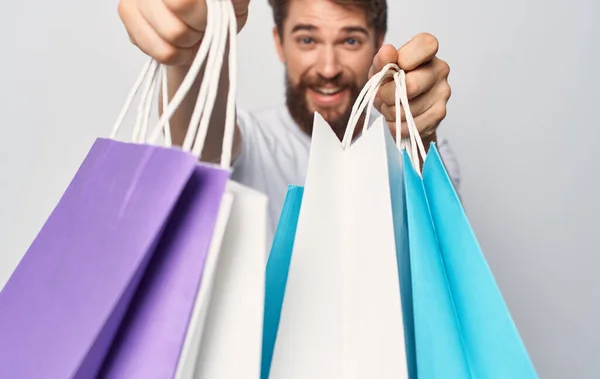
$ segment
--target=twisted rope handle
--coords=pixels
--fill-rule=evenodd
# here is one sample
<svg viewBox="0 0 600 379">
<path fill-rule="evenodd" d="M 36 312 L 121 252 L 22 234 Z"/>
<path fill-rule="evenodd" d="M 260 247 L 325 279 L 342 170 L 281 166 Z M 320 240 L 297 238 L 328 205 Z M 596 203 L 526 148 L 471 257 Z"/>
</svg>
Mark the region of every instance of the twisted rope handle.
<svg viewBox="0 0 600 379">
<path fill-rule="evenodd" d="M 368 104 L 368 112 L 365 118 L 365 123 L 363 127 L 363 132 L 368 126 L 370 117 L 370 113 L 372 109 L 377 92 L 383 81 L 401 69 L 395 64 L 387 64 L 381 71 L 371 77 L 365 85 L 358 96 L 353 106 L 349 122 L 342 140 L 342 145 L 344 149 L 348 148 L 352 141 L 356 127 L 365 108 Z"/>
<path fill-rule="evenodd" d="M 395 93 L 396 129 L 395 133 L 396 146 L 401 150 L 406 150 L 411 160 L 411 162 L 419 174 L 421 173 L 419 161 L 419 154 L 424 162 L 426 155 L 426 151 L 411 111 L 407 93 L 406 82 L 406 73 L 395 64 L 391 63 L 386 65 L 381 71 L 371 77 L 362 89 L 353 106 L 350 118 L 342 141 L 342 145 L 344 149 L 348 148 L 351 144 L 354 133 L 363 111 L 367 108 L 363 129 L 363 134 L 370 124 L 370 116 L 378 90 L 385 80 L 392 77 L 396 86 Z M 409 137 L 401 137 L 401 109 L 404 109 L 409 135 Z"/>
<path fill-rule="evenodd" d="M 230 49 L 228 62 L 229 72 L 229 90 L 227 98 L 226 116 L 221 159 L 221 166 L 228 169 L 231 165 L 233 142 L 235 131 L 235 104 L 237 89 L 237 21 L 231 0 L 207 0 L 207 25 L 204 37 L 188 72 L 170 102 L 168 100 L 166 67 L 160 65 L 153 59 L 148 59 L 128 96 L 111 132 L 111 138 L 115 138 L 140 88 L 144 87 L 138 110 L 132 138 L 134 142 L 156 144 L 160 135 L 164 133 L 165 143 L 169 148 L 172 144 L 169 121 L 189 92 L 203 65 L 206 61 L 206 69 L 184 141 L 181 149 L 200 157 L 207 136 L 210 120 L 216 99 L 226 45 L 228 40 Z M 148 139 L 148 125 L 152 109 L 152 102 L 158 86 L 162 87 L 162 97 L 163 113 L 157 124 L 152 130 Z"/>
<path fill-rule="evenodd" d="M 427 154 L 411 111 L 407 94 L 406 81 L 406 73 L 402 70 L 394 74 L 394 81 L 396 84 L 396 112 L 399 113 L 400 105 L 401 105 L 405 112 L 409 136 L 408 140 L 402 142 L 411 159 L 413 166 L 418 173 L 421 174 L 421 169 L 419 159 L 419 153 L 424 163 Z M 397 130 L 399 129 L 397 125 Z"/>
</svg>

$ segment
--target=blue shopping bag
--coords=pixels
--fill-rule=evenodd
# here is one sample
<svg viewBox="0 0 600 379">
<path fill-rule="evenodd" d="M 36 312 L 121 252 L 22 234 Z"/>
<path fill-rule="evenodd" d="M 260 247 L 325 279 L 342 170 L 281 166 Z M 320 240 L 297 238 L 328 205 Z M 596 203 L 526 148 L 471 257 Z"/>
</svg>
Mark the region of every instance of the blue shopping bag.
<svg viewBox="0 0 600 379">
<path fill-rule="evenodd" d="M 394 227 L 394 234 L 396 238 L 396 252 L 401 299 L 404 330 L 405 349 L 406 355 L 408 374 L 409 378 L 417 378 L 416 351 L 412 286 L 411 263 L 409 251 L 408 217 L 407 213 L 406 198 L 405 176 L 403 172 L 403 155 L 392 139 L 386 139 L 386 147 L 388 155 L 396 159 L 388 159 L 388 172 L 390 183 L 391 204 Z"/>
<path fill-rule="evenodd" d="M 419 379 L 465 379 L 471 377 L 466 359 L 462 351 L 461 335 L 452 302 L 452 296 L 446 280 L 445 270 L 437 241 L 436 232 L 432 222 L 422 179 L 413 167 L 407 152 L 403 151 L 406 215 L 408 231 L 409 248 L 399 254 L 409 254 L 413 309 L 414 331 L 416 347 L 416 366 Z M 410 379 L 416 378 L 413 374 Z"/>
<path fill-rule="evenodd" d="M 430 211 L 423 209 L 423 213 L 431 216 L 445 272 L 444 279 L 447 283 L 460 333 L 462 346 L 456 346 L 456 350 L 461 349 L 473 378 L 500 379 L 512 378 L 529 379 L 538 377 L 517 329 L 471 227 L 464 210 L 444 166 L 436 146 L 432 144 L 427 155 L 423 169 L 423 184 Z M 447 301 L 435 300 L 428 309 L 432 312 L 444 310 Z M 411 247 L 411 253 L 417 253 Z M 438 276 L 434 280 L 442 280 Z"/>
<path fill-rule="evenodd" d="M 261 366 L 261 379 L 268 379 L 282 307 L 285 290 L 300 210 L 304 187 L 290 185 L 288 189 L 273 242 L 266 268 L 265 301 L 263 335 L 263 348 Z"/>
</svg>

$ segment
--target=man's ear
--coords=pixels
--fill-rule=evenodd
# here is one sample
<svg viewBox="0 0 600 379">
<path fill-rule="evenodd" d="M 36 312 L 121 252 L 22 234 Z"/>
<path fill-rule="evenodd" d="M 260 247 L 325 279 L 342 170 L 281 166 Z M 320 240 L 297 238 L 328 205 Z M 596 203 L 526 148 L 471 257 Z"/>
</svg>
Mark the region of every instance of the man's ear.
<svg viewBox="0 0 600 379">
<path fill-rule="evenodd" d="M 277 27 L 275 26 L 272 31 L 274 41 L 277 52 L 278 55 L 281 62 L 285 64 L 286 63 L 285 56 L 283 51 L 283 47 L 282 40 Z"/>
<path fill-rule="evenodd" d="M 376 37 L 377 50 L 379 50 L 383 45 L 385 38 L 385 33 L 382 33 L 380 36 Z"/>
</svg>

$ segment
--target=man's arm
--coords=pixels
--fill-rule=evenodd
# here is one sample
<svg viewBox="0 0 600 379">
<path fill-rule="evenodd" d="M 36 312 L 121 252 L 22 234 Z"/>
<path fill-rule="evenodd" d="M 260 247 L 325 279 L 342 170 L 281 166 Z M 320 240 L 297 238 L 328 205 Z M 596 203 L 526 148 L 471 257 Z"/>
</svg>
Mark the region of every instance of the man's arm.
<svg viewBox="0 0 600 379">
<path fill-rule="evenodd" d="M 221 157 L 227 105 L 227 98 L 229 86 L 229 73 L 228 66 L 224 65 L 222 71 L 218 89 L 218 93 L 212 113 L 208 131 L 203 151 L 201 157 L 202 161 L 215 163 L 219 162 Z M 172 141 L 174 145 L 181 146 L 185 138 L 197 98 L 203 76 L 201 72 L 188 94 L 170 119 Z M 172 98 L 179 87 L 188 71 L 189 65 L 183 66 L 169 66 L 167 70 L 168 84 L 168 94 L 170 100 Z M 233 145 L 232 158 L 237 157 L 241 149 L 241 135 L 236 122 Z M 161 114 L 162 114 L 162 106 L 159 106 Z M 162 99 L 158 104 L 162 104 Z M 227 62 L 226 58 L 223 62 Z"/>
</svg>

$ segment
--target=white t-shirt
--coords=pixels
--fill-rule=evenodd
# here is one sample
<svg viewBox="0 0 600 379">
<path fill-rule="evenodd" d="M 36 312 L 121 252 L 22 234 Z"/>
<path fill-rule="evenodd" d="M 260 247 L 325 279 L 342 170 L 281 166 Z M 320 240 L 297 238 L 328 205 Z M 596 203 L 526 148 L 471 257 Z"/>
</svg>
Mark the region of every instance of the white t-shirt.
<svg viewBox="0 0 600 379">
<path fill-rule="evenodd" d="M 304 185 L 308 163 L 310 143 L 310 137 L 298 127 L 290 115 L 286 106 L 282 106 L 251 112 L 238 109 L 238 124 L 242 137 L 242 146 L 241 151 L 234 164 L 232 179 L 267 195 L 269 200 L 268 217 L 268 247 L 270 245 L 276 229 L 287 191 L 288 185 Z M 458 187 L 460 177 L 457 163 L 450 149 L 446 140 L 438 139 L 437 147 L 455 187 Z M 375 110 L 370 120 L 374 121 L 378 115 Z"/>
</svg>

